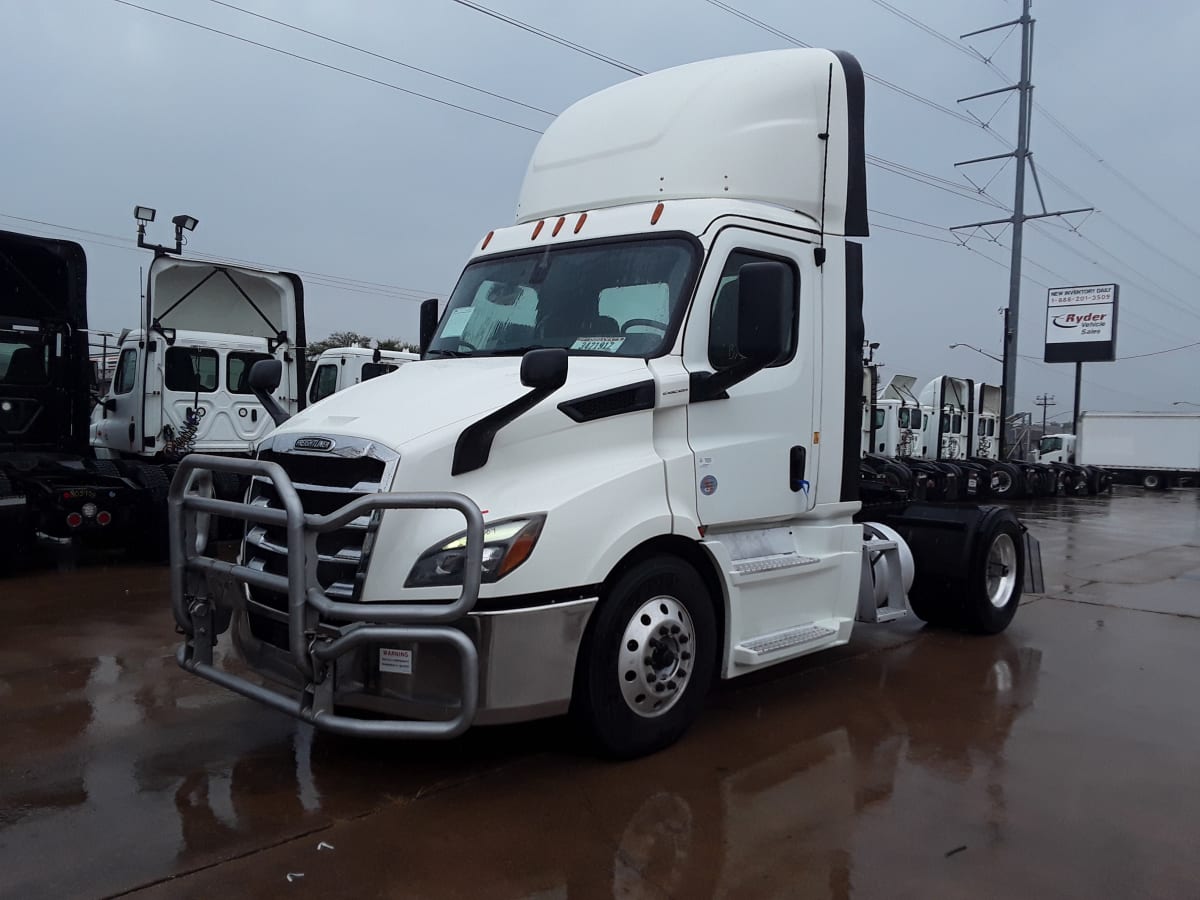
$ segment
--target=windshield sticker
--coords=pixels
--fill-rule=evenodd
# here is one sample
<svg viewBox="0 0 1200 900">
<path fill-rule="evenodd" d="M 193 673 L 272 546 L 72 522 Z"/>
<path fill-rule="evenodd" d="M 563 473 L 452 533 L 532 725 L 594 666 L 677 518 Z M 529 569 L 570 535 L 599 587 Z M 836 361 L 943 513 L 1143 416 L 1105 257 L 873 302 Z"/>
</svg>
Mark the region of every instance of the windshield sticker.
<svg viewBox="0 0 1200 900">
<path fill-rule="evenodd" d="M 474 311 L 474 307 L 461 307 L 452 311 L 447 318 L 443 327 L 440 337 L 448 338 L 461 337 Z"/>
<path fill-rule="evenodd" d="M 616 353 L 625 341 L 625 337 L 587 337 L 577 339 L 570 349 L 575 350 L 609 353 Z"/>
</svg>

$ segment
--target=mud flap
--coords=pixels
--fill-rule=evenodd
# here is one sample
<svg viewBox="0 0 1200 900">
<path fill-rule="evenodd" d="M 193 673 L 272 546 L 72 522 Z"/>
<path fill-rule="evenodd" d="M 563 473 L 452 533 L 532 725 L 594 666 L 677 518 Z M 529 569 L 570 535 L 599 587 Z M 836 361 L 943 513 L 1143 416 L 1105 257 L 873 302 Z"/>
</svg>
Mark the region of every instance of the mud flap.
<svg viewBox="0 0 1200 900">
<path fill-rule="evenodd" d="M 1026 527 L 1022 526 L 1024 533 L 1024 557 L 1025 558 L 1023 593 L 1045 593 L 1045 588 L 1040 547 L 1040 543 Z"/>
</svg>

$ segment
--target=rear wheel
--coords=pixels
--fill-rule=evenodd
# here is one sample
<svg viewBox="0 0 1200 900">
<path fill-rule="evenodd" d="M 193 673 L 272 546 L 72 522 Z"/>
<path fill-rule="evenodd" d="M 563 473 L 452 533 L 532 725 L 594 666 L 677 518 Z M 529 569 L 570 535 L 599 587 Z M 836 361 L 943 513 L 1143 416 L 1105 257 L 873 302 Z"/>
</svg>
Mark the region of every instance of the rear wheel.
<svg viewBox="0 0 1200 900">
<path fill-rule="evenodd" d="M 1160 490 L 1164 488 L 1164 480 L 1162 476 L 1156 473 L 1146 473 L 1142 479 L 1142 485 L 1145 489 L 1152 490 Z"/>
<path fill-rule="evenodd" d="M 930 625 L 955 628 L 978 633 L 993 634 L 1005 630 L 1015 614 L 1022 592 L 1024 573 L 1023 545 L 1021 528 L 1011 510 L 999 507 L 985 507 L 981 509 L 983 515 L 966 553 L 967 562 L 965 571 L 923 581 L 919 577 L 909 595 L 910 606 L 915 614 Z M 918 577 L 921 562 L 918 558 Z"/>
<path fill-rule="evenodd" d="M 713 677 L 717 655 L 717 629 L 713 601 L 701 577 L 690 565 L 675 557 L 659 554 L 634 565 L 604 593 L 593 616 L 577 665 L 571 712 L 579 726 L 606 755 L 624 759 L 648 754 L 674 743 L 698 716 Z"/>
<path fill-rule="evenodd" d="M 1020 496 L 1021 474 L 1017 468 L 1007 463 L 999 463 L 993 466 L 991 473 L 992 486 L 991 493 L 996 497 L 1002 499 L 1010 499 Z"/>
</svg>

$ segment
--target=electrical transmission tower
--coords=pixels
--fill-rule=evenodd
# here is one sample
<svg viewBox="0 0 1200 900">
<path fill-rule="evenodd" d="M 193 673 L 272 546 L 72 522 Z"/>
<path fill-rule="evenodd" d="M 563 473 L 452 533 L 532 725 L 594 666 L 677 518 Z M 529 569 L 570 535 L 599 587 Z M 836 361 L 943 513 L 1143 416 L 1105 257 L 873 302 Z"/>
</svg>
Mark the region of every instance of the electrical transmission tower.
<svg viewBox="0 0 1200 900">
<path fill-rule="evenodd" d="M 1038 396 L 1035 400 L 1035 404 L 1041 407 L 1043 411 L 1042 420 L 1042 433 L 1045 433 L 1047 421 L 1047 408 L 1056 405 L 1054 396 L 1044 394 Z"/>
<path fill-rule="evenodd" d="M 969 229 L 976 231 L 990 226 L 1011 225 L 1013 230 L 1011 253 L 1009 294 L 1003 347 L 1002 420 L 1006 422 L 1014 415 L 1018 353 L 1019 313 L 1023 233 L 1023 224 L 1028 220 L 1094 211 L 1088 208 L 1048 211 L 1029 147 L 1033 86 L 1031 80 L 1033 34 L 1035 21 L 1030 14 L 1032 0 L 1023 0 L 1022 16 L 1018 19 L 961 35 L 963 39 L 1019 24 L 1022 34 L 1020 76 L 1016 84 L 963 98 L 957 102 L 963 103 L 1012 91 L 1019 92 L 1018 133 L 1017 147 L 1010 152 L 959 162 L 955 166 L 964 166 L 1013 158 L 1016 163 L 1013 211 L 1011 217 L 952 227 L 951 232 Z M 1025 214 L 1025 180 L 1026 162 L 1033 177 L 1043 212 L 1033 214 Z M 1007 436 L 1002 434 L 1001 441 L 1003 451 Z"/>
</svg>

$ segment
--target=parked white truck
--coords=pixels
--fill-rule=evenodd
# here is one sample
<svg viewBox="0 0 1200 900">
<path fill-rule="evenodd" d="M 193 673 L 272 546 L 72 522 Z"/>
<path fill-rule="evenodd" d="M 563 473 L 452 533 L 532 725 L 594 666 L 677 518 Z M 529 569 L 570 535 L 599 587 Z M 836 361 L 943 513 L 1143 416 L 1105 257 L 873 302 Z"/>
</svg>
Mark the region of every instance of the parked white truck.
<svg viewBox="0 0 1200 900">
<path fill-rule="evenodd" d="M 304 315 L 302 282 L 296 275 L 180 258 L 158 251 L 148 272 L 143 327 L 122 333 L 114 376 L 108 390 L 92 412 L 90 443 L 100 458 L 174 460 L 193 452 L 250 456 L 275 424 L 249 386 L 250 369 L 260 360 L 278 360 L 282 364 L 281 382 L 273 394 L 288 415 L 303 408 Z"/>
<path fill-rule="evenodd" d="M 308 403 L 315 403 L 343 389 L 397 370 L 400 366 L 419 359 L 419 354 L 406 351 L 374 349 L 355 345 L 347 347 L 333 348 L 323 351 L 313 365 L 313 369 L 308 388 Z"/>
<path fill-rule="evenodd" d="M 855 622 L 887 622 L 912 610 L 925 620 L 990 634 L 1005 629 L 1016 611 L 1026 578 L 1041 575 L 1035 543 L 1009 510 L 899 503 L 864 513 L 859 495 L 863 323 L 861 242 L 867 234 L 863 75 L 849 54 L 812 49 L 768 52 L 695 63 L 624 82 L 576 103 L 552 124 L 534 151 L 520 194 L 516 224 L 489 232 L 475 248 L 436 327 L 422 332 L 423 362 L 343 391 L 286 421 L 261 442 L 256 460 L 185 457 L 172 486 L 171 606 L 185 638 L 177 657 L 185 669 L 327 730 L 354 735 L 448 738 L 474 725 L 570 713 L 604 751 L 620 757 L 650 752 L 676 740 L 699 713 L 711 683 L 848 642 Z M 236 564 L 203 554 L 206 519 L 216 513 L 249 523 Z M 254 475 L 244 504 L 205 498 L 202 483 L 209 470 Z M 240 654 L 263 683 L 214 664 L 213 644 L 229 628 Z M 251 379 L 269 403 L 279 366 L 257 364 Z"/>
<path fill-rule="evenodd" d="M 1067 463 L 1079 466 L 1102 467 L 1120 482 L 1140 484 L 1147 489 L 1165 489 L 1170 486 L 1196 482 L 1200 475 L 1200 414 L 1177 412 L 1085 412 L 1080 415 L 1078 436 L 1067 433 L 1046 435 L 1041 438 L 1038 449 L 1039 461 L 1046 463 Z"/>
</svg>

